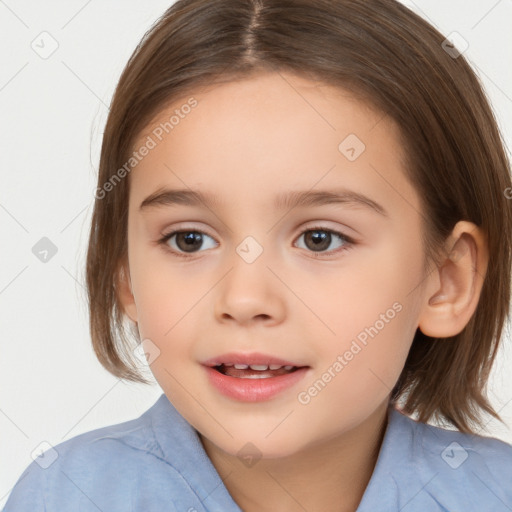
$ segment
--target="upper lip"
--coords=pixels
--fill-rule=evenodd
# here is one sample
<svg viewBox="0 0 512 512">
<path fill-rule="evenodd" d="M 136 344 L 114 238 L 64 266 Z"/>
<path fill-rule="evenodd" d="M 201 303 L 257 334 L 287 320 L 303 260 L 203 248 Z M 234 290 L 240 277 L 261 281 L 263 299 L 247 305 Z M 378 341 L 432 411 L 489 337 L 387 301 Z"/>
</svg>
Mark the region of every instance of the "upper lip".
<svg viewBox="0 0 512 512">
<path fill-rule="evenodd" d="M 209 359 L 203 362 L 202 364 L 210 367 L 218 366 L 222 364 L 235 364 L 258 365 L 270 365 L 293 366 L 298 367 L 307 366 L 286 360 L 266 354 L 260 353 L 235 353 L 233 352 L 220 355 Z"/>
</svg>

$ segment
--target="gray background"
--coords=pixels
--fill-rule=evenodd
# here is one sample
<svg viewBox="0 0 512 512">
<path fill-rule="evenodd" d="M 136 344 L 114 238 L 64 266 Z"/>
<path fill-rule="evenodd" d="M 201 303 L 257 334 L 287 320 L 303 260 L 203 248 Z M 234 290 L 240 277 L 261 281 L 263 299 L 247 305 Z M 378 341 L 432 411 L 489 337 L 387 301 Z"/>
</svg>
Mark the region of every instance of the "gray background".
<svg viewBox="0 0 512 512">
<path fill-rule="evenodd" d="M 95 358 L 89 339 L 84 283 L 85 254 L 102 132 L 108 111 L 107 107 L 121 70 L 143 34 L 172 2 L 155 0 L 150 3 L 131 0 L 47 1 L 0 0 L 0 120 L 1 154 L 0 225 L 3 247 L 0 274 L 0 304 L 2 327 L 0 373 L 0 508 L 4 505 L 11 488 L 32 459 L 31 454 L 43 440 L 53 445 L 89 430 L 135 418 L 151 406 L 162 391 L 157 384 L 145 386 L 122 382 L 105 371 Z M 507 142 L 512 132 L 512 30 L 512 0 L 417 0 L 404 2 L 447 35 L 456 31 L 470 44 L 465 53 L 484 84 Z M 512 421 L 511 339 L 505 339 L 488 388 L 491 402 L 511 427 Z M 42 237 L 48 237 L 58 250 L 45 264 L 31 250 Z M 512 431 L 490 420 L 487 433 L 512 443 Z M 45 59 L 33 49 L 45 37 L 44 49 L 49 52 L 52 44 L 58 44 L 56 51 Z M 51 36 L 39 35 L 46 30 Z"/>
</svg>

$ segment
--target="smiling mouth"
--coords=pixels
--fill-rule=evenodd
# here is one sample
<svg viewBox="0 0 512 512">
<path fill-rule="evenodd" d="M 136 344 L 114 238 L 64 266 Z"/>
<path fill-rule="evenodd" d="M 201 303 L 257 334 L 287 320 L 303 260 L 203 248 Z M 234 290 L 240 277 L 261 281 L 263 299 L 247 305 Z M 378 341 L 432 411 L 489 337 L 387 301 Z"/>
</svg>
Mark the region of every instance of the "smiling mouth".
<svg viewBox="0 0 512 512">
<path fill-rule="evenodd" d="M 258 365 L 236 364 L 222 364 L 213 366 L 213 369 L 227 376 L 236 378 L 249 379 L 261 379 L 277 377 L 283 375 L 292 373 L 304 367 L 275 365 Z"/>
</svg>

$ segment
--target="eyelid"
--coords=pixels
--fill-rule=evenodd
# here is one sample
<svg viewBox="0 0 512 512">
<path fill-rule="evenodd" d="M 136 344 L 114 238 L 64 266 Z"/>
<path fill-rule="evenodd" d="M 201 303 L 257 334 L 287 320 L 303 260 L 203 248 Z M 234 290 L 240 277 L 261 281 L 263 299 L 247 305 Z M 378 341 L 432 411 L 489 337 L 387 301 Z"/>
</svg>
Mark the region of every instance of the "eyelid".
<svg viewBox="0 0 512 512">
<path fill-rule="evenodd" d="M 331 227 L 329 224 L 333 221 L 324 221 L 320 220 L 318 221 L 310 221 L 300 228 L 300 234 L 308 230 L 321 230 L 333 232 L 336 232 L 355 243 L 359 234 L 359 232 L 354 229 L 344 225 L 340 227 L 339 225 Z M 347 234 L 347 232 L 350 233 L 352 234 Z"/>
<path fill-rule="evenodd" d="M 359 232 L 353 228 L 344 225 L 341 228 L 328 226 L 331 221 L 321 220 L 313 220 L 301 225 L 300 229 L 297 236 L 303 234 L 306 230 L 316 229 L 341 233 L 345 238 L 353 240 L 355 242 Z M 192 226 L 188 225 L 186 221 L 182 223 L 179 223 L 171 228 L 167 229 L 163 229 L 160 235 L 162 237 L 180 231 L 193 231 L 206 234 L 218 242 L 216 236 L 209 232 L 207 228 Z M 346 234 L 345 231 L 348 231 L 355 234 Z"/>
<path fill-rule="evenodd" d="M 178 232 L 188 231 L 192 232 L 196 232 L 208 235 L 209 236 L 218 242 L 217 238 L 206 228 L 194 226 L 190 225 L 186 222 L 176 224 L 169 228 L 165 228 L 161 230 L 160 236 L 162 237 Z"/>
</svg>

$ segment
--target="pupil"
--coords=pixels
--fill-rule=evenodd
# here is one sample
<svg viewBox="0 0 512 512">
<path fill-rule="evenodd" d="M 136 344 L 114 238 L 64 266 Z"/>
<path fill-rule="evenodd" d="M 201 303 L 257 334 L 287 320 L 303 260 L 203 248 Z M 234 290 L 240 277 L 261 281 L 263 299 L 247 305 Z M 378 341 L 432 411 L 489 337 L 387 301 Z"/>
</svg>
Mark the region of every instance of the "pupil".
<svg viewBox="0 0 512 512">
<path fill-rule="evenodd" d="M 187 252 L 193 252 L 194 249 L 200 248 L 202 240 L 202 234 L 195 232 L 185 232 L 181 233 L 177 233 L 176 242 L 179 248 Z M 181 239 L 185 241 L 185 245 L 183 248 L 180 243 Z M 197 245 L 197 247 L 194 246 Z"/>
<path fill-rule="evenodd" d="M 330 244 L 330 240 L 331 234 L 324 231 L 312 231 L 306 235 L 305 239 L 306 241 L 306 245 L 308 245 L 308 240 L 312 238 L 313 244 L 313 249 L 315 250 L 322 249 L 326 249 Z"/>
</svg>

